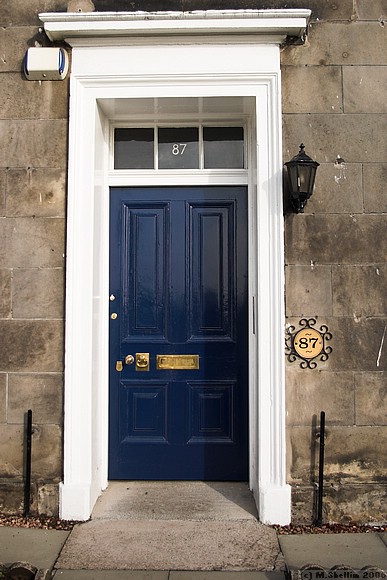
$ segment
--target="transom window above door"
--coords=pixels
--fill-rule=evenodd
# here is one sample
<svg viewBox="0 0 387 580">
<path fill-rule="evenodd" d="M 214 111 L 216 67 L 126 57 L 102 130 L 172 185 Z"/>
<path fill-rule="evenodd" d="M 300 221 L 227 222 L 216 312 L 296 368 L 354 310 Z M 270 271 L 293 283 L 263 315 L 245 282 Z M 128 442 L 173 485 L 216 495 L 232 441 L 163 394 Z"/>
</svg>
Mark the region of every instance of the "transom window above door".
<svg viewBox="0 0 387 580">
<path fill-rule="evenodd" d="M 137 170 L 152 169 L 156 170 L 191 169 L 246 169 L 245 140 L 244 126 L 225 126 L 206 124 L 207 125 L 181 126 L 123 127 L 115 127 L 114 132 L 114 170 Z"/>
</svg>

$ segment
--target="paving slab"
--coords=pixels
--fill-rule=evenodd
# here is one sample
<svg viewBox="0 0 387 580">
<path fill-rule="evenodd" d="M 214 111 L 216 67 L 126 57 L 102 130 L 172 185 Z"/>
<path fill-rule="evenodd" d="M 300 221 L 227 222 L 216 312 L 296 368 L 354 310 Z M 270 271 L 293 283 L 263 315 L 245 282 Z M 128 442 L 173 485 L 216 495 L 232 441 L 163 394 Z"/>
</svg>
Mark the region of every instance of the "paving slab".
<svg viewBox="0 0 387 580">
<path fill-rule="evenodd" d="M 69 531 L 48 530 L 29 528 L 17 528 L 5 526 L 0 528 L 0 562 L 7 564 L 21 561 L 30 563 L 37 568 L 44 569 L 51 569 L 56 561 L 61 550 L 65 542 L 69 535 Z"/>
<path fill-rule="evenodd" d="M 374 566 L 387 571 L 387 549 L 378 533 L 362 533 L 356 534 L 344 533 L 342 534 L 310 534 L 279 536 L 279 541 L 288 570 L 297 570 L 307 565 L 318 565 L 324 568 L 331 568 L 338 565 L 344 565 L 358 570 L 366 566 Z"/>
<path fill-rule="evenodd" d="M 56 580 L 168 580 L 169 576 L 169 571 L 119 571 L 113 570 L 109 571 L 105 570 L 56 570 L 53 578 Z"/>
<path fill-rule="evenodd" d="M 252 519 L 230 521 L 132 520 L 106 520 L 100 519 L 75 526 L 66 543 L 57 562 L 57 568 L 64 570 L 95 569 L 110 570 L 250 570 L 273 570 L 279 554 L 279 546 L 275 530 Z"/>
<path fill-rule="evenodd" d="M 284 574 L 275 572 L 251 572 L 204 571 L 122 571 L 92 570 L 57 570 L 53 577 L 56 580 L 284 580 Z"/>
<path fill-rule="evenodd" d="M 382 532 L 378 534 L 379 536 L 386 546 L 387 546 L 387 532 Z"/>
<path fill-rule="evenodd" d="M 169 580 L 285 580 L 285 574 L 280 572 L 248 571 L 202 571 L 171 571 L 170 573 Z"/>
</svg>

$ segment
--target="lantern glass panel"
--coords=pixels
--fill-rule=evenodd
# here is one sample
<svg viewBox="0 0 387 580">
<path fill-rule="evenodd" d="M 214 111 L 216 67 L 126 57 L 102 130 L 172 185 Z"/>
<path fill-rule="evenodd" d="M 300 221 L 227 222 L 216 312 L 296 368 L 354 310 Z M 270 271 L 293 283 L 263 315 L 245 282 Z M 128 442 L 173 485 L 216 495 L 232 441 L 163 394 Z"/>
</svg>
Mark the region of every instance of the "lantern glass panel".
<svg viewBox="0 0 387 580">
<path fill-rule="evenodd" d="M 288 177 L 291 191 L 294 192 L 298 191 L 299 188 L 298 183 L 298 177 L 299 179 L 298 173 L 298 169 L 297 165 L 290 166 L 290 164 L 287 169 L 288 173 Z"/>
<path fill-rule="evenodd" d="M 298 191 L 305 193 L 310 193 L 311 191 L 310 187 L 311 185 L 313 173 L 313 167 L 309 165 L 300 165 L 298 168 Z"/>
</svg>

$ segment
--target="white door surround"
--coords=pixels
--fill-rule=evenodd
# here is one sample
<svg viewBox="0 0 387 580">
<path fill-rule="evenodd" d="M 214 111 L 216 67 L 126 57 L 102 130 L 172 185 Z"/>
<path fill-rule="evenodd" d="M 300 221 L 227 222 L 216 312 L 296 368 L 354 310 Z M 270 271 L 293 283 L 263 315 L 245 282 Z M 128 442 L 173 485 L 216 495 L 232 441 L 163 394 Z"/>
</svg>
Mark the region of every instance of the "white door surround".
<svg viewBox="0 0 387 580">
<path fill-rule="evenodd" d="M 249 183 L 249 268 L 250 464 L 250 486 L 256 498 L 260 520 L 265 523 L 286 524 L 290 522 L 290 486 L 286 484 L 285 449 L 284 314 L 281 105 L 279 46 L 288 35 L 303 36 L 311 13 L 307 10 L 239 11 L 183 13 L 56 13 L 39 15 L 52 40 L 66 40 L 72 47 L 69 149 L 66 309 L 64 460 L 64 479 L 60 486 L 60 514 L 63 519 L 88 520 L 98 495 L 107 486 L 108 402 L 108 300 L 109 185 L 168 185 Z M 248 172 L 204 171 L 199 172 L 177 171 L 113 172 L 110 167 L 111 122 L 203 121 L 216 119 L 244 122 L 248 136 Z"/>
</svg>

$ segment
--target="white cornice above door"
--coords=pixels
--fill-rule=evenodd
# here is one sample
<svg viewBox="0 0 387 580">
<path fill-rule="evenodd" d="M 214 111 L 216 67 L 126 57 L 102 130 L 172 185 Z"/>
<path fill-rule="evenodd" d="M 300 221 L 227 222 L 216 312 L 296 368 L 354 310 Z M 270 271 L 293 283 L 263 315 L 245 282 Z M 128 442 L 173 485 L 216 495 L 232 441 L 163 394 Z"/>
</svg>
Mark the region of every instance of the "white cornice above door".
<svg viewBox="0 0 387 580">
<path fill-rule="evenodd" d="M 282 42 L 288 37 L 304 38 L 311 13 L 309 9 L 284 9 L 280 10 L 208 10 L 188 12 L 135 12 L 41 13 L 39 17 L 50 40 L 55 41 L 65 40 L 71 44 L 73 39 L 87 39 L 93 42 L 98 38 L 120 39 L 124 37 L 165 36 L 176 36 L 189 35 L 193 36 L 246 35 L 259 35 L 264 41 L 269 35 L 271 43 L 276 38 L 277 42 Z"/>
</svg>

